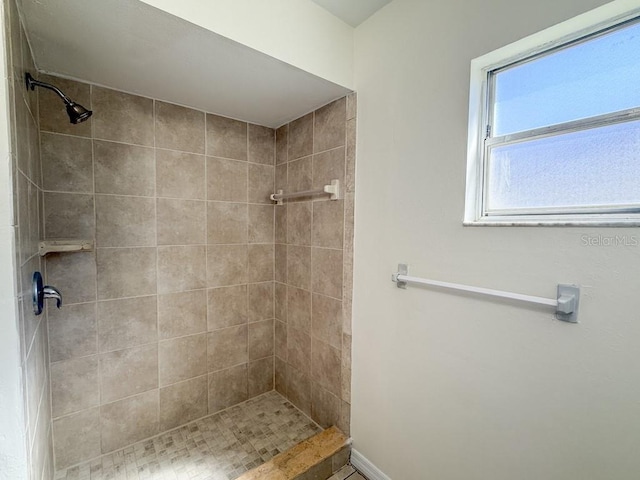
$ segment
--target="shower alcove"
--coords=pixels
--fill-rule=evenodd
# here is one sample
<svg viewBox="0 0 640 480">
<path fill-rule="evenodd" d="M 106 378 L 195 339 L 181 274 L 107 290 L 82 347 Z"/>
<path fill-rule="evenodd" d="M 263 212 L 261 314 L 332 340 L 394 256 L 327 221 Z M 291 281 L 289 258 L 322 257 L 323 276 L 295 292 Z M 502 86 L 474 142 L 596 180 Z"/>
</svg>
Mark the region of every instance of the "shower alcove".
<svg viewBox="0 0 640 480">
<path fill-rule="evenodd" d="M 209 96 L 224 95 L 220 108 L 165 94 L 162 84 L 176 79 L 145 79 L 150 89 L 127 89 L 110 77 L 103 80 L 75 75 L 59 57 L 64 42 L 53 44 L 36 11 L 50 2 L 8 0 L 6 6 L 15 166 L 18 259 L 26 391 L 25 406 L 32 479 L 181 478 L 232 479 L 333 425 L 349 436 L 350 398 L 351 293 L 354 193 L 356 97 L 347 89 L 295 70 L 309 81 L 297 90 L 283 82 L 277 95 L 300 96 L 296 109 L 265 114 L 273 97 L 238 99 L 238 104 L 260 103 L 255 115 L 227 109 L 229 90 L 221 93 L 211 86 Z M 22 84 L 25 72 L 64 91 L 94 113 L 85 123 L 71 125 L 59 99 L 50 90 L 28 91 Z M 32 315 L 28 300 L 30 275 L 43 270 L 46 283 L 59 288 L 64 300 L 60 310 L 49 304 L 43 316 Z M 139 2 L 114 0 L 104 3 L 135 20 L 135 14 L 167 25 L 167 32 L 196 27 Z M 344 190 L 339 200 L 320 196 L 295 198 L 276 206 L 268 197 L 276 191 L 293 192 L 317 189 L 338 179 Z M 90 251 L 38 254 L 39 242 L 55 242 L 70 238 L 95 241 Z M 336 453 L 334 462 L 316 463 L 330 474 L 345 458 L 345 437 L 337 437 L 327 458 Z M 248 95 L 240 81 L 236 98 Z M 208 38 L 206 32 L 196 29 L 198 39 Z M 251 51 L 242 58 L 265 56 Z M 145 68 L 143 59 L 132 77 Z"/>
</svg>

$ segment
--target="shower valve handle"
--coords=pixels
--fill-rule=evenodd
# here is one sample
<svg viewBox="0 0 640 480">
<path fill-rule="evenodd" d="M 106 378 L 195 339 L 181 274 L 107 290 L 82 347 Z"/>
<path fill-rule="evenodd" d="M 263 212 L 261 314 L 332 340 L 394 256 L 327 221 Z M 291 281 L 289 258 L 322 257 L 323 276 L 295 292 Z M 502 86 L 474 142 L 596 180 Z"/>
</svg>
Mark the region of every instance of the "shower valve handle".
<svg viewBox="0 0 640 480">
<path fill-rule="evenodd" d="M 56 304 L 57 308 L 60 308 L 62 304 L 62 297 L 60 292 L 54 287 L 43 285 L 42 275 L 37 271 L 33 273 L 32 283 L 33 281 L 32 290 L 33 307 L 35 315 L 39 315 L 42 313 L 44 306 L 44 300 L 51 298 L 56 299 Z"/>
</svg>

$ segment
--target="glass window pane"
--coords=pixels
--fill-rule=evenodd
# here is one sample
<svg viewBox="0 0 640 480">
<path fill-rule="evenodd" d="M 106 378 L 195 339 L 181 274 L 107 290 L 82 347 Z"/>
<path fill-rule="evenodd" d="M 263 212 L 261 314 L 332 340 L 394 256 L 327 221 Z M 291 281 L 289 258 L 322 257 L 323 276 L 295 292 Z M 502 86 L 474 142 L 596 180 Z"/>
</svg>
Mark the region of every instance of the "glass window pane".
<svg viewBox="0 0 640 480">
<path fill-rule="evenodd" d="M 624 123 L 492 148 L 489 153 L 487 186 L 488 190 L 486 211 L 498 210 L 563 207 L 640 205 L 640 121 Z"/>
<path fill-rule="evenodd" d="M 640 106 L 640 44 L 640 24 L 636 23 L 614 31 L 540 57 L 534 60 L 498 72 L 495 76 L 495 94 L 493 135 L 498 136 L 619 111 Z"/>
</svg>

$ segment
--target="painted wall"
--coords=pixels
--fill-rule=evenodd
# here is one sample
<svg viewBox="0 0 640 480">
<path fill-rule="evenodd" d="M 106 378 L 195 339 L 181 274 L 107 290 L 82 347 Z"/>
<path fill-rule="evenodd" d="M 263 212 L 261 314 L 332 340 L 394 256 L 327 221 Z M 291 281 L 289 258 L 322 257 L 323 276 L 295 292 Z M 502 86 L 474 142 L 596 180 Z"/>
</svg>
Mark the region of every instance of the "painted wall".
<svg viewBox="0 0 640 480">
<path fill-rule="evenodd" d="M 266 3 L 262 0 L 218 0 L 214 2 L 204 2 L 197 0 L 188 0 L 177 2 L 170 0 L 142 0 L 146 3 L 245 45 L 323 78 L 348 88 L 353 88 L 353 28 L 309 0 L 272 0 Z"/>
<path fill-rule="evenodd" d="M 640 246 L 585 246 L 589 241 L 617 235 L 640 240 L 638 229 L 463 227 L 468 108 L 469 68 L 471 59 L 607 2 L 600 0 L 489 0 L 481 3 L 458 0 L 413 1 L 396 0 L 356 29 L 356 89 L 358 93 L 358 151 L 354 291 L 352 429 L 355 448 L 393 479 L 634 479 L 640 469 L 640 460 L 636 454 L 639 428 L 640 364 L 637 359 L 640 330 L 640 298 L 637 293 Z M 389 279 L 398 262 L 408 262 L 414 275 L 553 298 L 557 282 L 583 285 L 579 325 L 559 323 L 548 309 L 415 287 L 399 291 Z"/>
</svg>

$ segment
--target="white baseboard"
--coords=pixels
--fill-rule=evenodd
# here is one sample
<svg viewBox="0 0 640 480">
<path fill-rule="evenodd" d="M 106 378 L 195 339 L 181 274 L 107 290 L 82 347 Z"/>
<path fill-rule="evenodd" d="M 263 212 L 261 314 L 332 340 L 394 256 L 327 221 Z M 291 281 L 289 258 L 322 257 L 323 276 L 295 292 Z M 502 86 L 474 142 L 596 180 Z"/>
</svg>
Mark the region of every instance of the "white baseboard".
<svg viewBox="0 0 640 480">
<path fill-rule="evenodd" d="M 353 466 L 370 480 L 390 480 L 392 479 L 385 474 L 369 460 L 356 450 L 352 449 L 350 460 Z"/>
</svg>

